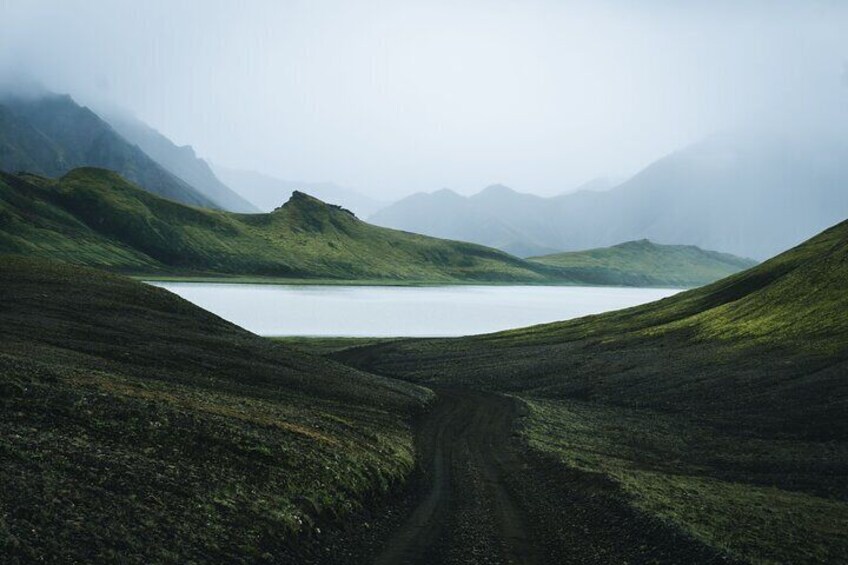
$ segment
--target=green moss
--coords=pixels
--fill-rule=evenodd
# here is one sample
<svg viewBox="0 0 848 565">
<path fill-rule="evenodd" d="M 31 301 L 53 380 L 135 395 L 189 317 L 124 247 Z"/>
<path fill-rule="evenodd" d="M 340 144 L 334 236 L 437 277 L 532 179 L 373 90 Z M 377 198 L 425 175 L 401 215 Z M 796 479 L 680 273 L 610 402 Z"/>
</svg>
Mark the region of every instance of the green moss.
<svg viewBox="0 0 848 565">
<path fill-rule="evenodd" d="M 844 500 L 844 475 L 833 470 L 848 468 L 848 445 L 787 439 L 762 438 L 715 428 L 685 417 L 640 410 L 628 410 L 570 401 L 530 400 L 529 416 L 521 432 L 531 447 L 555 456 L 569 466 L 610 476 L 630 495 L 635 506 L 676 524 L 711 545 L 747 561 L 759 563 L 814 563 L 838 561 L 848 550 L 848 541 L 839 533 L 848 528 L 848 504 Z"/>
<path fill-rule="evenodd" d="M 359 347 L 381 343 L 396 341 L 396 338 L 359 338 L 337 337 L 273 337 L 272 340 L 292 346 L 307 352 L 319 355 L 325 355 L 342 351 L 354 347 Z"/>
</svg>

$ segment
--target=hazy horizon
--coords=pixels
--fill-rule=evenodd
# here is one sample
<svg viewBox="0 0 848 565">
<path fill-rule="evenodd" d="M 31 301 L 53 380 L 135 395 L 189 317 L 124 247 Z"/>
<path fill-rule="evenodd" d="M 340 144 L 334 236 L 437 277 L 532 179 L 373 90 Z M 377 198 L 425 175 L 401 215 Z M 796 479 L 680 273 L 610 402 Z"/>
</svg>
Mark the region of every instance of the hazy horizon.
<svg viewBox="0 0 848 565">
<path fill-rule="evenodd" d="M 23 76 L 96 109 L 121 107 L 178 143 L 192 145 L 200 156 L 219 166 L 259 172 L 287 180 L 337 183 L 381 200 L 395 200 L 413 192 L 446 188 L 468 195 L 492 184 L 504 184 L 522 192 L 550 195 L 566 192 L 600 176 L 624 180 L 654 160 L 719 131 L 766 123 L 778 126 L 845 118 L 848 111 L 848 4 L 837 2 L 747 2 L 687 3 L 685 9 L 670 2 L 654 1 L 630 8 L 625 2 L 428 3 L 255 2 L 242 6 L 224 2 L 64 2 L 0 1 L 0 75 L 6 87 Z"/>
</svg>

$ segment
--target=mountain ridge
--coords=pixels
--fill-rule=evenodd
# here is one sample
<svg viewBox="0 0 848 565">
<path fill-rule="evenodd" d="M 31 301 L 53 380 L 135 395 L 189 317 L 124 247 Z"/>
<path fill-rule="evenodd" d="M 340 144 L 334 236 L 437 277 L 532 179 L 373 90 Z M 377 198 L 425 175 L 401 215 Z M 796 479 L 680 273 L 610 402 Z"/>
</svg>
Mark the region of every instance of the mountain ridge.
<svg viewBox="0 0 848 565">
<path fill-rule="evenodd" d="M 258 208 L 220 181 L 208 163 L 197 156 L 193 148 L 189 145 L 179 146 L 155 129 L 137 118 L 125 112 L 113 112 L 105 114 L 107 122 L 127 140 L 134 144 L 170 172 L 207 196 L 223 209 L 234 212 L 247 213 L 259 212 Z"/>
<path fill-rule="evenodd" d="M 47 257 L 128 272 L 239 275 L 316 279 L 404 281 L 514 281 L 537 282 L 560 280 L 555 268 L 526 262 L 496 250 L 472 244 L 437 239 L 373 226 L 365 223 L 340 206 L 329 205 L 298 191 L 285 204 L 269 214 L 242 214 L 188 207 L 156 196 L 138 188 L 111 171 L 83 167 L 70 172 L 57 180 L 37 176 L 0 173 L 0 248 L 1 252 Z"/>
<path fill-rule="evenodd" d="M 280 206 L 294 190 L 305 191 L 316 196 L 325 201 L 337 203 L 351 210 L 361 219 L 365 219 L 384 204 L 357 191 L 328 182 L 307 182 L 287 181 L 253 171 L 231 169 L 212 163 L 213 172 L 236 192 L 255 205 L 261 211 L 268 212 Z"/>
<path fill-rule="evenodd" d="M 461 213 L 439 204 L 436 198 L 422 192 L 392 204 L 368 218 L 376 224 L 399 229 L 410 229 L 433 236 L 445 235 L 506 250 L 523 257 L 614 245 L 623 241 L 647 238 L 662 244 L 688 244 L 761 260 L 791 247 L 848 215 L 848 146 L 835 125 L 788 132 L 775 129 L 716 134 L 656 160 L 628 180 L 609 190 L 582 190 L 551 197 L 540 197 L 513 191 L 482 191 L 463 200 Z M 423 207 L 429 212 L 423 219 L 416 212 Z"/>
<path fill-rule="evenodd" d="M 95 166 L 118 171 L 150 192 L 189 205 L 218 208 L 212 200 L 167 170 L 138 147 L 127 141 L 109 124 L 88 107 L 80 106 L 68 95 L 47 94 L 30 98 L 3 97 L 0 103 L 6 110 L 2 116 L 4 122 L 0 124 L 0 169 L 12 172 L 26 171 L 53 177 L 62 175 L 79 166 Z"/>
</svg>

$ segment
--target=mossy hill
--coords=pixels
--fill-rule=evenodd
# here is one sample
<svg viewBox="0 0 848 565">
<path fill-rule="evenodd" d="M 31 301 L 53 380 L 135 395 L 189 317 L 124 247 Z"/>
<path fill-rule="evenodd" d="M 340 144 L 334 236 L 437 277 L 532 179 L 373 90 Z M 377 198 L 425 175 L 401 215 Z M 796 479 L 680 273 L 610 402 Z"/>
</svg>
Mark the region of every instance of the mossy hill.
<svg viewBox="0 0 848 565">
<path fill-rule="evenodd" d="M 574 252 L 567 252 L 535 257 L 529 260 L 559 268 L 575 277 L 593 284 L 633 286 L 698 287 L 755 266 L 758 262 L 729 254 L 706 250 L 691 245 L 663 245 L 644 240 L 627 242 L 610 247 Z"/>
<path fill-rule="evenodd" d="M 268 214 L 239 214 L 191 207 L 157 197 L 135 186 L 111 171 L 83 167 L 55 180 L 28 174 L 16 175 L 0 173 L 0 252 L 56 259 L 128 273 L 155 275 L 179 274 L 192 275 L 210 274 L 292 278 L 410 282 L 514 281 L 537 282 L 563 281 L 554 267 L 528 262 L 483 246 L 438 239 L 369 225 L 345 210 L 296 191 L 285 205 Z"/>
</svg>

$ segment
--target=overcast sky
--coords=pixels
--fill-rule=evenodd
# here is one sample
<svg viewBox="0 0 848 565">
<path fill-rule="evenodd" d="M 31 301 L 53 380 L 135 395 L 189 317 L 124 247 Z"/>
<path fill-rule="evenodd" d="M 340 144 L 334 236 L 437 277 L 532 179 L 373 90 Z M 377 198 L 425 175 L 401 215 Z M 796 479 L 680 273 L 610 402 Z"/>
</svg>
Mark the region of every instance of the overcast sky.
<svg viewBox="0 0 848 565">
<path fill-rule="evenodd" d="M 848 2 L 803 0 L 797 2 L 549 1 L 304 1 L 0 0 L 0 77 L 31 76 L 56 92 L 67 92 L 88 105 L 113 104 L 124 107 L 178 143 L 193 145 L 200 155 L 222 165 L 256 170 L 291 180 L 335 181 L 378 197 L 393 199 L 413 191 L 449 187 L 469 194 L 491 183 L 504 183 L 522 191 L 553 195 L 598 176 L 625 177 L 659 157 L 712 132 L 758 121 L 780 121 L 789 116 L 812 117 L 845 110 L 848 88 Z"/>
</svg>

